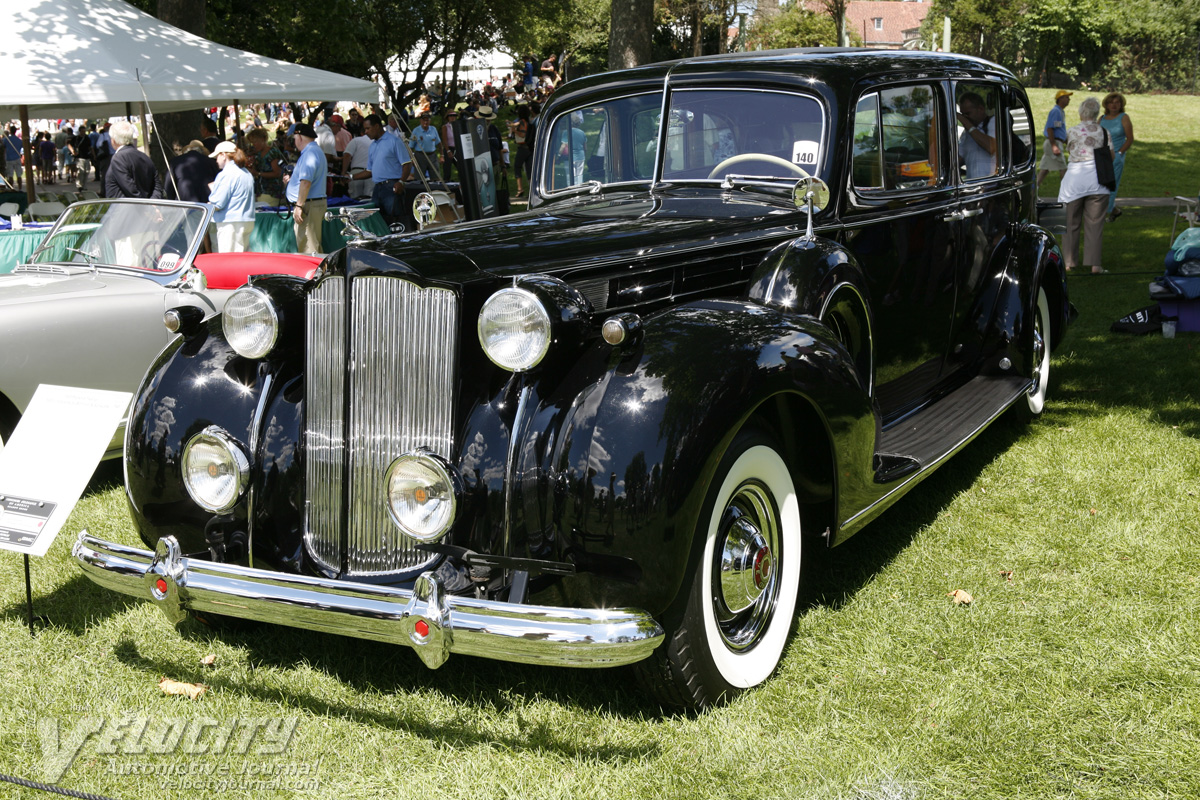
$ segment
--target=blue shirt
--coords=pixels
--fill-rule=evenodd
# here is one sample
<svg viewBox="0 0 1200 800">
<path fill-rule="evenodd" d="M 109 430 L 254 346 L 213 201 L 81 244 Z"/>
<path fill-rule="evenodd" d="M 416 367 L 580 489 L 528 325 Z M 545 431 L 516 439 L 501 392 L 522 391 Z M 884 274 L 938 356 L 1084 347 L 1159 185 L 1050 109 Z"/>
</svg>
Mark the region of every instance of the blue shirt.
<svg viewBox="0 0 1200 800">
<path fill-rule="evenodd" d="M 403 166 L 411 161 L 407 148 L 402 140 L 395 136 L 384 135 L 372 141 L 368 153 L 368 162 L 367 169 L 371 172 L 373 183 L 397 180 L 401 179 L 403 175 Z"/>
<path fill-rule="evenodd" d="M 417 151 L 425 153 L 434 153 L 441 140 L 437 130 L 432 125 L 427 129 L 419 124 L 413 131 L 411 137 Z"/>
<path fill-rule="evenodd" d="M 286 198 L 293 204 L 298 201 L 300 181 L 307 180 L 312 183 L 306 200 L 324 199 L 326 194 L 327 163 L 325 153 L 315 141 L 311 141 L 302 151 L 296 164 L 285 190 Z"/>
<path fill-rule="evenodd" d="M 225 168 L 220 171 L 211 189 L 209 201 L 216 209 L 212 222 L 249 222 L 255 219 L 254 177 L 246 170 L 239 167 L 235 169 Z"/>
<path fill-rule="evenodd" d="M 23 146 L 22 140 L 15 135 L 4 136 L 6 156 L 6 161 L 19 161 L 21 157 Z"/>
<path fill-rule="evenodd" d="M 1067 139 L 1065 120 L 1063 108 L 1056 104 L 1050 110 L 1044 130 L 1044 137 L 1051 138 L 1065 142 Z"/>
</svg>

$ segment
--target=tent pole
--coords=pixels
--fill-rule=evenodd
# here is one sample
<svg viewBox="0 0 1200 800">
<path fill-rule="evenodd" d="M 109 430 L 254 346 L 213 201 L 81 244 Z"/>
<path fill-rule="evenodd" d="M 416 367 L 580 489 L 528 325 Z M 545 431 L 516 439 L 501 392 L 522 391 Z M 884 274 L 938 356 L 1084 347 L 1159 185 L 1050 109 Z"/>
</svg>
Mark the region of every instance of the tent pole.
<svg viewBox="0 0 1200 800">
<path fill-rule="evenodd" d="M 27 184 L 27 204 L 36 203 L 34 160 L 29 122 L 28 105 L 19 105 L 19 111 L 25 155 L 25 177 Z"/>
<path fill-rule="evenodd" d="M 142 149 L 147 156 L 151 155 L 150 138 L 150 134 L 147 122 L 147 113 L 146 104 L 143 102 L 139 104 L 140 108 L 140 122 L 143 135 Z"/>
</svg>

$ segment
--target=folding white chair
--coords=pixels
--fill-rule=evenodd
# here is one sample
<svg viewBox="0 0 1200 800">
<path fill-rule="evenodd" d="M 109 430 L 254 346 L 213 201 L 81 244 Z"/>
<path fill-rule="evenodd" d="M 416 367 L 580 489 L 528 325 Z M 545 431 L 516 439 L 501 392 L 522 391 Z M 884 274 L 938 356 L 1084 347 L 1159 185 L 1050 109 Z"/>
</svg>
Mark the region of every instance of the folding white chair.
<svg viewBox="0 0 1200 800">
<path fill-rule="evenodd" d="M 50 222 L 55 221 L 65 210 L 65 206 L 60 202 L 55 201 L 51 202 L 39 202 L 30 204 L 26 210 L 31 220 L 36 221 Z"/>
</svg>

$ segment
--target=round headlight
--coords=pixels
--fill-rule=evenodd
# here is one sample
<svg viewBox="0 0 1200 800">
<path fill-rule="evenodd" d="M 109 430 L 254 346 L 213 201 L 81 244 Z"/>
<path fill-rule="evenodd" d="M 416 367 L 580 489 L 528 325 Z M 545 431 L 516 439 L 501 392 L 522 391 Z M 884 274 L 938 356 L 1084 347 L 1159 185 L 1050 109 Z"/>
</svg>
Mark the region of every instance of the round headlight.
<svg viewBox="0 0 1200 800">
<path fill-rule="evenodd" d="M 478 323 L 478 335 L 485 354 L 498 366 L 514 372 L 525 371 L 537 365 L 545 355 L 549 347 L 551 335 L 550 317 L 544 306 L 531 291 L 510 287 L 496 292 L 483 304 Z"/>
<path fill-rule="evenodd" d="M 213 425 L 190 439 L 183 452 L 183 477 L 185 486 L 192 499 L 199 505 L 209 511 L 224 512 L 233 507 L 242 495 L 247 485 L 249 473 L 249 463 L 247 457 L 225 432 Z"/>
<path fill-rule="evenodd" d="M 261 290 L 253 287 L 243 287 L 232 294 L 225 304 L 222 320 L 224 334 L 231 347 L 240 355 L 247 358 L 262 358 L 270 352 L 276 341 L 279 326 L 278 315 L 269 296 Z"/>
<path fill-rule="evenodd" d="M 418 452 L 401 455 L 389 467 L 386 478 L 388 507 L 392 520 L 407 536 L 422 542 L 434 541 L 446 533 L 454 522 L 456 508 L 456 493 L 449 467 L 444 461 L 432 453 Z"/>
</svg>

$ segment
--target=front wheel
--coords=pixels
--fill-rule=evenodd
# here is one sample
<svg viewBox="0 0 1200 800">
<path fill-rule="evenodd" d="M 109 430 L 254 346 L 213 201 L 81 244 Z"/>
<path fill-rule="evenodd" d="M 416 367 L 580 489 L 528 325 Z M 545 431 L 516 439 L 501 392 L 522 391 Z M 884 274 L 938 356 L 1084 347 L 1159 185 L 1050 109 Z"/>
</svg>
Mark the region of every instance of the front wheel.
<svg viewBox="0 0 1200 800">
<path fill-rule="evenodd" d="M 652 657 L 639 666 L 645 684 L 668 705 L 697 710 L 724 701 L 766 680 L 778 666 L 791 629 L 796 609 L 803 558 L 799 506 L 789 470 L 768 436 L 757 432 L 742 432 L 736 437 L 710 484 L 696 534 L 703 536 L 703 553 L 693 574 L 682 616 L 675 625 L 668 625 L 668 640 Z"/>
</svg>

